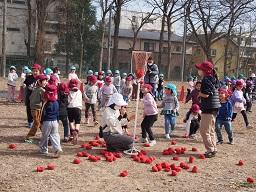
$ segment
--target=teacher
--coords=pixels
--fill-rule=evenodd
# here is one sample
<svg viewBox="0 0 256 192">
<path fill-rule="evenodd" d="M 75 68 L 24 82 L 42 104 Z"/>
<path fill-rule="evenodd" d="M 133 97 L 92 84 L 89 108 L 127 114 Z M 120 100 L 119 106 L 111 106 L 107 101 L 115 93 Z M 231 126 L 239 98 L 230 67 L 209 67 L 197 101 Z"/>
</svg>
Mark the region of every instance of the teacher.
<svg viewBox="0 0 256 192">
<path fill-rule="evenodd" d="M 127 103 L 123 100 L 123 96 L 122 95 L 118 93 L 114 93 L 110 99 L 105 110 L 103 111 L 102 118 L 102 122 L 101 126 L 103 130 L 103 138 L 106 143 L 108 152 L 109 151 L 122 151 L 131 149 L 133 143 L 133 139 L 132 138 L 128 136 L 123 134 L 121 123 L 118 119 L 118 118 L 120 114 L 119 110 L 120 110 L 122 106 L 127 106 Z"/>
</svg>

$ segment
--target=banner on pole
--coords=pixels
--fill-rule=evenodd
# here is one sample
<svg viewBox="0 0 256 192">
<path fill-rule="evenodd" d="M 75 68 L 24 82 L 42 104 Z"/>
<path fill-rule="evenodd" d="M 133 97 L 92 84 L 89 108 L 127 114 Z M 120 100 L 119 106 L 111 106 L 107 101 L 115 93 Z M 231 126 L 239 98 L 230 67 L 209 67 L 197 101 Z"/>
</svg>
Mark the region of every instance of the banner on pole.
<svg viewBox="0 0 256 192">
<path fill-rule="evenodd" d="M 150 56 L 152 56 L 152 52 L 138 51 L 133 51 L 132 54 L 132 66 L 133 72 L 137 71 L 138 70 L 144 70 L 145 72 L 145 66 L 146 68 L 147 61 Z"/>
</svg>

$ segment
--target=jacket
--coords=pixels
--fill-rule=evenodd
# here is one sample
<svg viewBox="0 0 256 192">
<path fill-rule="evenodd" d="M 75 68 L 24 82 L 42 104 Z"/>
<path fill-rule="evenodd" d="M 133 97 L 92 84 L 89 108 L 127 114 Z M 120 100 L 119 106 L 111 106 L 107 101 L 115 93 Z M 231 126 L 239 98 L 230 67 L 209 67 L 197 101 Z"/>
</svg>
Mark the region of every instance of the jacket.
<svg viewBox="0 0 256 192">
<path fill-rule="evenodd" d="M 84 93 L 85 99 L 86 99 L 86 103 L 92 104 L 96 104 L 97 102 L 97 97 L 98 89 L 97 85 L 86 85 Z"/>
<path fill-rule="evenodd" d="M 63 92 L 59 92 L 58 95 L 59 111 L 59 116 L 67 116 L 67 112 L 68 100 L 68 94 L 66 94 Z"/>
<path fill-rule="evenodd" d="M 35 87 L 36 81 L 35 77 L 32 75 L 28 75 L 30 76 L 27 76 L 24 82 L 25 86 L 26 86 L 25 89 L 25 102 L 26 106 L 28 106 L 30 102 L 30 99 L 29 99 L 33 89 Z"/>
<path fill-rule="evenodd" d="M 158 78 L 159 70 L 157 65 L 155 64 L 150 65 L 152 66 L 148 65 L 147 66 L 147 70 L 144 78 L 144 82 L 148 84 L 154 84 L 158 83 Z"/>
<path fill-rule="evenodd" d="M 30 100 L 30 106 L 31 110 L 40 110 L 42 106 L 43 94 L 46 91 L 41 87 L 37 87 L 35 88 L 34 88 L 29 98 Z"/>
<path fill-rule="evenodd" d="M 144 115 L 147 116 L 154 115 L 158 114 L 157 106 L 153 96 L 149 93 L 148 93 L 143 97 L 144 109 Z"/>
<path fill-rule="evenodd" d="M 191 93 L 187 96 L 186 101 L 187 104 L 191 99 L 192 101 L 192 105 L 195 104 L 199 105 L 200 106 L 201 105 L 200 101 L 200 97 L 199 99 L 198 96 L 200 91 L 196 89 L 193 89 Z"/>
<path fill-rule="evenodd" d="M 8 76 L 8 80 L 7 85 L 12 86 L 16 87 L 14 86 L 16 86 L 16 82 L 18 78 L 18 76 L 16 72 L 12 73 L 9 73 Z"/>
<path fill-rule="evenodd" d="M 220 104 L 218 90 L 218 82 L 214 77 L 210 76 L 205 76 L 202 81 L 201 88 L 201 93 L 208 95 L 210 96 L 206 98 L 201 98 L 201 109 L 202 113 L 213 113 L 217 112 L 219 107 L 221 106 Z"/>
<path fill-rule="evenodd" d="M 68 98 L 68 108 L 77 108 L 82 109 L 82 94 L 80 90 L 76 90 L 78 91 L 70 91 Z"/>
<path fill-rule="evenodd" d="M 43 121 L 55 121 L 59 119 L 59 105 L 58 101 L 53 101 L 55 102 L 50 102 L 46 103 L 46 104 L 43 111 Z"/>
<path fill-rule="evenodd" d="M 233 112 L 233 108 L 231 103 L 232 102 L 228 101 L 224 103 L 221 103 L 221 107 L 220 107 L 217 115 L 217 119 L 225 121 L 231 121 Z"/>
</svg>

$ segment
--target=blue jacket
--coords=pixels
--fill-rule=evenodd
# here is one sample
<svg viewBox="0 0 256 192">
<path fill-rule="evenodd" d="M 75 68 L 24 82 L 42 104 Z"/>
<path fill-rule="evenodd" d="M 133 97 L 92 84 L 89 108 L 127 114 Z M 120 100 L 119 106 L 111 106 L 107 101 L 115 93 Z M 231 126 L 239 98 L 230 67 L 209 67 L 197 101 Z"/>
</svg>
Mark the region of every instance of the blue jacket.
<svg viewBox="0 0 256 192">
<path fill-rule="evenodd" d="M 59 105 L 58 101 L 53 101 L 55 102 L 48 102 L 45 106 L 43 112 L 43 121 L 54 121 L 59 119 Z"/>
<path fill-rule="evenodd" d="M 155 64 L 154 64 L 150 66 L 147 63 L 147 70 L 144 78 L 144 82 L 148 84 L 154 84 L 158 83 L 158 79 L 159 71 L 158 66 Z"/>
<path fill-rule="evenodd" d="M 232 118 L 233 110 L 232 103 L 229 101 L 228 101 L 224 103 L 221 103 L 221 107 L 220 107 L 217 115 L 217 119 L 225 121 L 230 121 Z"/>
</svg>

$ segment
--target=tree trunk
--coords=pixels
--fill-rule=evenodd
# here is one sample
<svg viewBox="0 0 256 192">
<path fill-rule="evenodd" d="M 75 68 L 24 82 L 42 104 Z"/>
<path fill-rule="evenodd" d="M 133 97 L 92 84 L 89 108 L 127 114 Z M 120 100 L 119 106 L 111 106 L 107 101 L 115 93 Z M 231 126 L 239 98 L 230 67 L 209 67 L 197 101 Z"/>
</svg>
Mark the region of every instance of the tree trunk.
<svg viewBox="0 0 256 192">
<path fill-rule="evenodd" d="M 80 40 L 81 48 L 80 57 L 79 72 L 79 78 L 82 78 L 82 72 L 84 57 L 84 42 L 83 37 L 84 33 L 83 30 L 84 14 L 84 9 L 82 12 L 81 22 L 80 20 L 81 24 L 80 22 Z"/>
<path fill-rule="evenodd" d="M 230 41 L 229 40 L 229 34 L 227 38 L 226 36 L 226 40 L 224 52 L 224 67 L 223 65 L 224 68 L 223 73 L 224 71 L 224 76 L 225 76 L 229 75 L 227 73 L 228 69 L 227 71 L 228 58 L 229 54 L 228 55 Z"/>
<path fill-rule="evenodd" d="M 65 33 L 66 31 L 65 38 L 65 51 L 66 55 L 65 60 L 66 58 L 65 71 L 66 75 L 68 75 L 69 71 L 70 54 L 70 39 L 71 39 L 69 34 L 70 34 L 71 23 L 69 17 L 70 19 L 69 15 L 70 11 L 69 7 L 70 9 L 70 5 L 68 1 L 68 0 L 65 1 L 66 5 L 66 20 Z"/>
<path fill-rule="evenodd" d="M 118 60 L 117 56 L 118 52 L 119 36 L 119 29 L 121 17 L 122 1 L 118 0 L 118 2 L 116 6 L 116 12 L 114 18 L 114 22 L 115 26 L 114 31 L 114 41 L 113 50 L 112 61 L 112 65 L 114 68 L 118 68 Z"/>
<path fill-rule="evenodd" d="M 165 19 L 165 15 L 163 15 L 162 20 L 161 29 L 159 43 L 159 50 L 158 61 L 158 65 L 161 66 L 162 62 L 163 45 L 164 36 L 164 32 L 165 22 L 166 24 Z"/>
<path fill-rule="evenodd" d="M 170 17 L 167 17 L 167 21 L 168 33 L 168 74 L 167 76 L 169 81 L 171 77 L 171 59 L 172 55 L 171 44 L 172 44 L 171 39 L 171 21 Z"/>
<path fill-rule="evenodd" d="M 102 30 L 101 39 L 101 44 L 100 57 L 98 69 L 100 71 L 102 71 L 103 57 L 104 51 L 104 47 L 105 33 L 105 29 L 106 25 L 105 20 L 106 19 L 104 15 L 102 18 L 102 19 L 101 23 L 102 22 L 101 26 Z"/>
<path fill-rule="evenodd" d="M 27 0 L 28 15 L 27 24 L 27 28 L 28 32 L 27 36 L 27 40 L 25 40 L 25 43 L 27 51 L 27 59 L 29 64 L 31 64 L 31 36 L 32 32 L 31 34 L 32 28 L 31 30 L 32 24 L 32 15 L 31 0 Z"/>
</svg>

